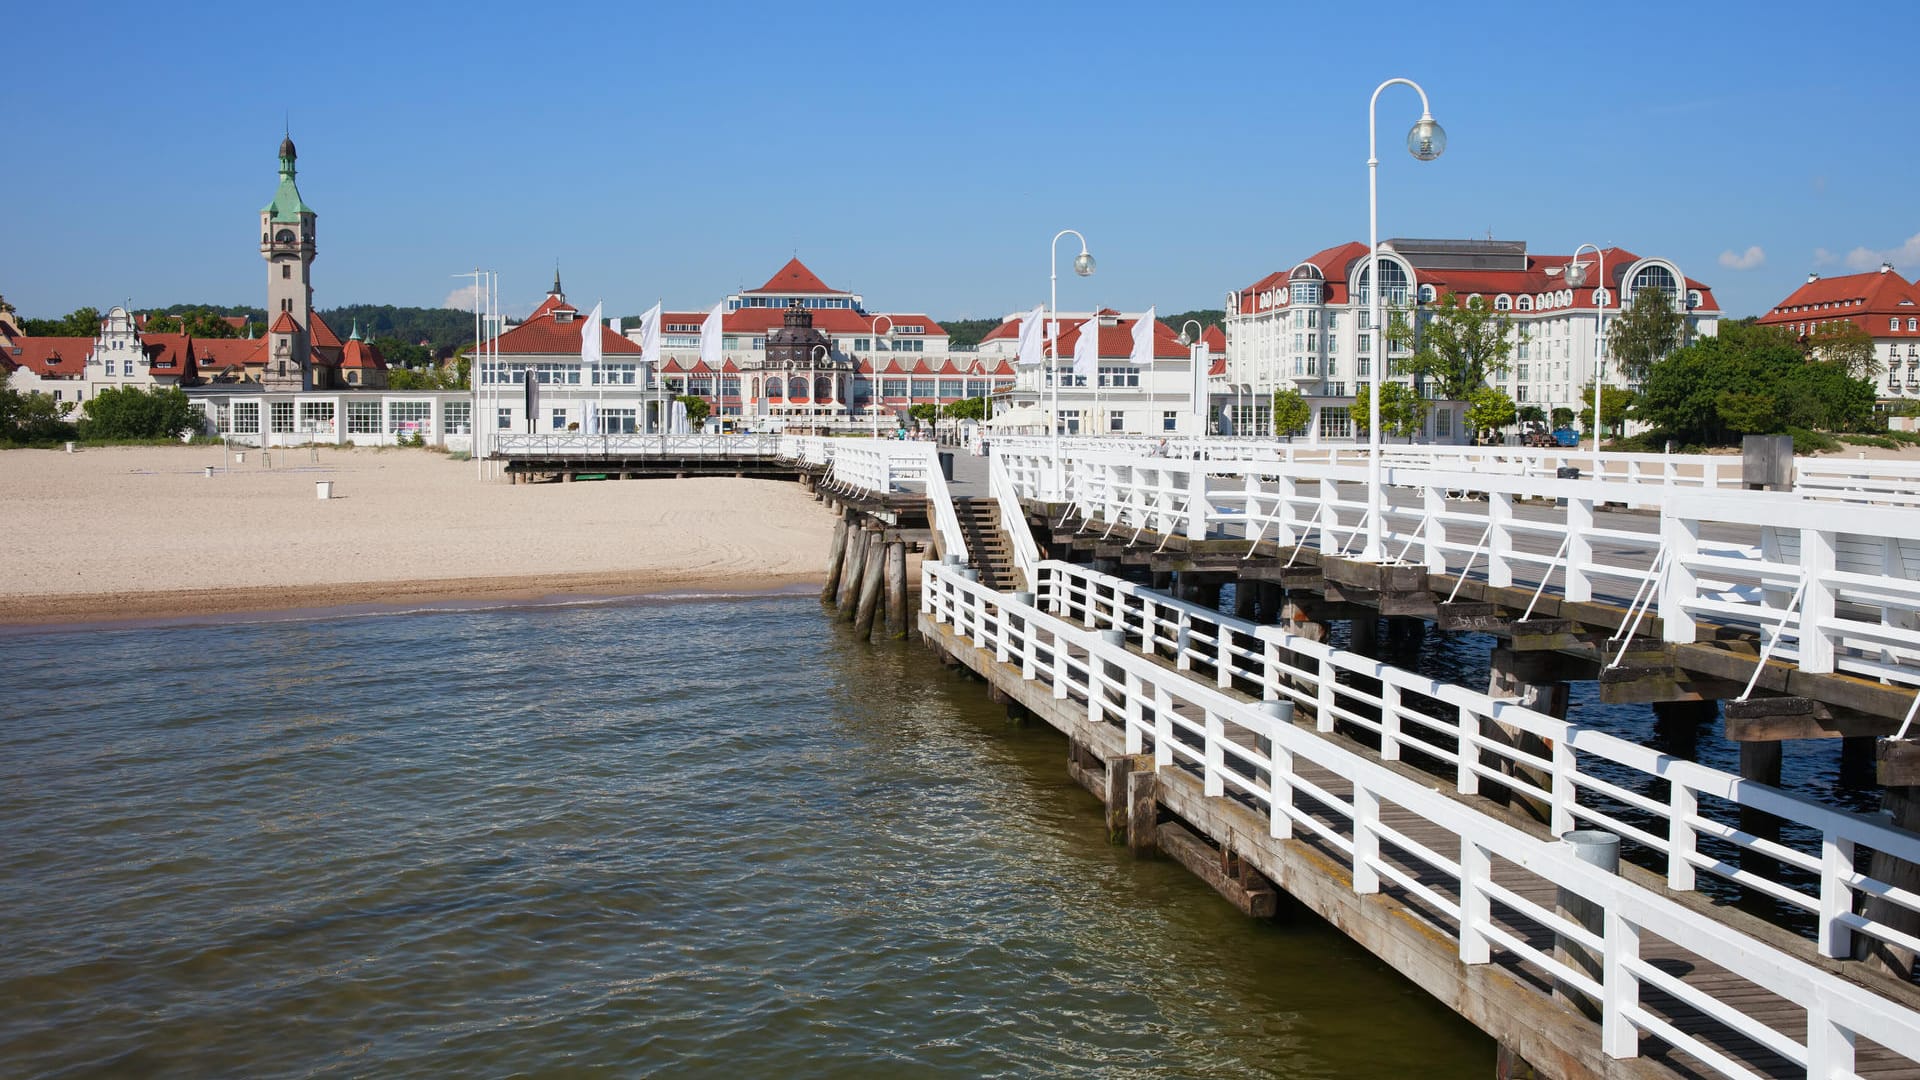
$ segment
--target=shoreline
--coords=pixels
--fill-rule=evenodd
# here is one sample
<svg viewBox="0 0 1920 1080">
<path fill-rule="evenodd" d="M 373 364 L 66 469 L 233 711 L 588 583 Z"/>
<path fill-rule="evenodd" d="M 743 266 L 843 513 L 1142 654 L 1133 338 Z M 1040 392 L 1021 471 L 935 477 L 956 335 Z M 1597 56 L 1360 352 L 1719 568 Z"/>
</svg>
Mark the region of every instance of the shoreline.
<svg viewBox="0 0 1920 1080">
<path fill-rule="evenodd" d="M 340 609 L 364 609 L 371 612 L 418 606 L 448 607 L 554 601 L 590 601 L 694 593 L 736 595 L 806 594 L 799 590 L 823 586 L 826 574 L 766 574 L 630 571 L 568 574 L 549 573 L 479 577 L 115 592 L 0 595 L 0 627 L 40 627 L 79 624 L 91 625 L 280 612 L 312 613 Z"/>
</svg>

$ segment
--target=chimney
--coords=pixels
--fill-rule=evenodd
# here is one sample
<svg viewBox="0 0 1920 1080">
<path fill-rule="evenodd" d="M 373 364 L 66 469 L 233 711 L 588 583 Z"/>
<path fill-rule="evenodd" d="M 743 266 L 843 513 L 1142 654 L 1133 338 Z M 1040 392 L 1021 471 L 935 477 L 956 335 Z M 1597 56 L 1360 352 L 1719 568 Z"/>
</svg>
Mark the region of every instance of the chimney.
<svg viewBox="0 0 1920 1080">
<path fill-rule="evenodd" d="M 1894 268 L 1892 263 L 1889 261 L 1883 261 L 1880 268 L 1880 273 L 1884 274 L 1892 272 Z"/>
<path fill-rule="evenodd" d="M 1819 276 L 1817 272 L 1809 272 L 1807 278 L 1807 283 L 1812 283 L 1819 280 Z"/>
</svg>

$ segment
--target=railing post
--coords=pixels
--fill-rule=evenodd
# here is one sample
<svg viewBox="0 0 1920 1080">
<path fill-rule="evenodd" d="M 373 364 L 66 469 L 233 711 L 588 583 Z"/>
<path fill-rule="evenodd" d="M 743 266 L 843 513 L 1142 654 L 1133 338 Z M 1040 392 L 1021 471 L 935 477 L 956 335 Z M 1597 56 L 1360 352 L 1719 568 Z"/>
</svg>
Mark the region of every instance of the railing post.
<svg viewBox="0 0 1920 1080">
<path fill-rule="evenodd" d="M 1189 463 L 1187 482 L 1187 518 L 1185 535 L 1188 540 L 1205 540 L 1207 536 L 1207 521 L 1211 508 L 1207 497 L 1206 468 L 1202 461 L 1196 460 Z"/>
<path fill-rule="evenodd" d="M 1807 1076 L 1812 1077 L 1855 1075 L 1856 1043 L 1854 1034 L 1838 1022 L 1832 1002 L 1822 994 L 1807 1010 Z"/>
<path fill-rule="evenodd" d="M 1564 600 L 1571 602 L 1586 602 L 1592 600 L 1592 582 L 1588 570 L 1593 560 L 1594 500 L 1569 496 L 1567 500 L 1565 523 L 1569 538 L 1564 578 Z"/>
<path fill-rule="evenodd" d="M 1819 898 L 1820 910 L 1818 934 L 1820 955 L 1831 958 L 1845 958 L 1852 955 L 1852 932 L 1840 919 L 1853 911 L 1853 892 L 1844 880 L 1854 869 L 1855 843 L 1825 832 L 1822 838 L 1822 868 Z"/>
<path fill-rule="evenodd" d="M 1223 720 L 1215 710 L 1207 709 L 1205 715 L 1205 729 L 1203 791 L 1205 797 L 1216 798 L 1224 795 L 1225 747 L 1226 735 Z"/>
<path fill-rule="evenodd" d="M 1491 946 L 1483 928 L 1491 924 L 1491 901 L 1483 886 L 1492 876 L 1491 855 L 1471 838 L 1463 836 L 1460 840 L 1460 875 L 1459 884 L 1460 908 L 1458 950 L 1462 964 L 1483 964 L 1490 962 Z"/>
<path fill-rule="evenodd" d="M 1489 492 L 1487 505 L 1490 528 L 1488 535 L 1488 559 L 1489 571 L 1488 584 L 1493 587 L 1508 587 L 1513 584 L 1512 565 L 1510 554 L 1513 550 L 1513 536 L 1510 525 L 1513 515 L 1513 495 L 1503 492 Z"/>
<path fill-rule="evenodd" d="M 1301 542 L 1301 534 L 1294 526 L 1295 516 L 1293 507 L 1298 496 L 1299 482 L 1291 472 L 1284 472 L 1277 478 L 1275 518 L 1276 526 L 1275 541 L 1282 546 L 1291 547 Z"/>
<path fill-rule="evenodd" d="M 1696 869 L 1691 858 L 1697 853 L 1698 838 L 1693 822 L 1698 813 L 1698 797 L 1696 792 L 1675 777 L 1670 781 L 1668 839 L 1668 860 L 1667 877 L 1668 887 L 1675 891 L 1693 891 L 1696 886 Z"/>
<path fill-rule="evenodd" d="M 1430 485 L 1423 491 L 1423 510 L 1425 517 L 1425 526 L 1423 544 L 1423 561 L 1430 573 L 1445 573 L 1447 569 L 1445 548 L 1446 538 L 1446 529 L 1443 518 L 1447 508 L 1445 489 Z"/>
<path fill-rule="evenodd" d="M 1577 757 L 1565 732 L 1561 737 L 1552 741 L 1551 748 L 1550 832 L 1554 835 L 1561 836 L 1577 828 L 1573 808 L 1577 800 Z"/>
<path fill-rule="evenodd" d="M 1639 958 L 1639 928 L 1614 909 L 1609 908 L 1603 914 L 1602 1001 L 1602 1051 L 1612 1058 L 1627 1059 L 1639 1056 L 1639 1033 L 1629 1015 L 1639 1009 L 1639 982 L 1628 967 Z"/>
<path fill-rule="evenodd" d="M 1693 643 L 1696 633 L 1695 619 L 1686 606 L 1696 597 L 1699 577 L 1689 561 L 1697 554 L 1701 525 L 1700 520 L 1681 517 L 1670 499 L 1662 505 L 1662 541 L 1667 553 L 1666 573 L 1658 591 L 1658 609 L 1656 613 L 1662 621 L 1663 642 Z"/>
<path fill-rule="evenodd" d="M 1479 787 L 1479 774 L 1475 769 L 1478 759 L 1479 749 L 1475 739 L 1479 732 L 1479 717 L 1468 707 L 1464 705 L 1458 709 L 1456 735 L 1456 791 L 1462 795 L 1477 794 Z"/>
<path fill-rule="evenodd" d="M 1364 786 L 1359 776 L 1352 779 L 1352 844 L 1353 848 L 1352 879 L 1354 891 L 1360 895 L 1380 892 L 1380 879 L 1376 868 L 1380 857 L 1380 846 L 1377 828 L 1380 811 L 1380 798 Z"/>
<path fill-rule="evenodd" d="M 1232 630 L 1222 622 L 1214 622 L 1216 658 L 1215 656 L 1216 685 L 1223 689 L 1230 687 L 1232 682 L 1232 655 L 1231 648 Z"/>
<path fill-rule="evenodd" d="M 1381 735 L 1380 756 L 1383 761 L 1399 760 L 1401 756 L 1401 690 L 1396 684 L 1382 679 L 1380 719 Z"/>
<path fill-rule="evenodd" d="M 1317 687 L 1316 730 L 1323 733 L 1334 731 L 1334 714 L 1337 684 L 1335 667 L 1332 661 L 1332 649 L 1328 648 L 1326 653 L 1319 658 L 1317 669 Z"/>
<path fill-rule="evenodd" d="M 1835 641 L 1823 624 L 1833 618 L 1836 612 L 1836 591 L 1830 577 L 1836 566 L 1836 533 L 1817 529 L 1802 529 L 1800 547 L 1804 591 L 1801 604 L 1798 667 L 1806 674 L 1830 674 L 1835 670 Z"/>
</svg>

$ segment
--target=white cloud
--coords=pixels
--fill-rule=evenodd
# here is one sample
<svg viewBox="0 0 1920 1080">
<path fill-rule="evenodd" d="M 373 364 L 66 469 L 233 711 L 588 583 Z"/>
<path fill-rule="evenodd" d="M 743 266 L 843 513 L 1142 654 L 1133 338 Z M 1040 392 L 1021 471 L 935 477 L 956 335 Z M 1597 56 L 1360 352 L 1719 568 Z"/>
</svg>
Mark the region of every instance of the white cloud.
<svg viewBox="0 0 1920 1080">
<path fill-rule="evenodd" d="M 1830 265 L 1837 261 L 1837 256 L 1829 250 L 1822 247 L 1814 249 L 1813 257 L 1815 265 L 1820 266 Z"/>
<path fill-rule="evenodd" d="M 1847 266 L 1856 271 L 1869 271 L 1877 269 L 1884 262 L 1892 263 L 1896 268 L 1907 269 L 1920 266 L 1920 233 L 1916 233 L 1894 248 L 1886 249 L 1872 249 L 1864 247 L 1857 247 L 1847 253 L 1844 260 Z"/>
<path fill-rule="evenodd" d="M 474 310 L 479 293 L 478 285 L 469 284 L 460 287 L 449 293 L 443 305 L 444 307 L 468 311 Z"/>
<path fill-rule="evenodd" d="M 1753 270 L 1765 264 L 1766 258 L 1764 250 L 1758 245 L 1752 245 L 1743 253 L 1736 253 L 1731 250 L 1722 252 L 1718 258 L 1719 265 L 1726 269 L 1737 271 Z"/>
</svg>

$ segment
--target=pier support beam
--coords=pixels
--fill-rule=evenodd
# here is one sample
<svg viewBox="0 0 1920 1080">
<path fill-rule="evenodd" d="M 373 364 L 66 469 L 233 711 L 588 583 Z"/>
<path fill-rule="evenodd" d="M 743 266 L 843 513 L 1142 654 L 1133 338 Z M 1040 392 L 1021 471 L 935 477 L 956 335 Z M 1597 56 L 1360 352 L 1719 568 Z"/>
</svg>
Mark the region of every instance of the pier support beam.
<svg viewBox="0 0 1920 1080">
<path fill-rule="evenodd" d="M 1779 741 L 1743 741 L 1738 743 L 1741 779 L 1778 787 L 1782 778 L 1783 744 Z M 1740 830 L 1776 843 L 1780 840 L 1781 820 L 1774 815 L 1743 805 L 1738 814 Z M 1768 878 L 1778 878 L 1779 861 L 1743 847 L 1738 854 L 1741 869 Z M 1775 903 L 1773 898 L 1762 892 L 1743 889 L 1742 902 L 1764 912 L 1772 909 Z"/>
<path fill-rule="evenodd" d="M 1491 697 L 1514 700 L 1527 708 L 1559 718 L 1566 716 L 1570 686 L 1565 682 L 1551 680 L 1546 665 L 1551 662 L 1537 654 L 1524 654 L 1497 647 L 1492 654 L 1488 692 Z M 1549 758 L 1552 752 L 1542 737 L 1508 725 L 1490 722 L 1486 733 L 1491 739 L 1536 757 Z M 1551 808 L 1543 800 L 1509 791 L 1507 806 L 1543 822 L 1551 822 Z M 1503 772 L 1517 777 L 1536 787 L 1549 788 L 1552 780 L 1538 770 L 1517 765 L 1502 757 L 1494 764 Z"/>
<path fill-rule="evenodd" d="M 1126 779 L 1127 837 L 1129 852 L 1136 857 L 1150 857 L 1156 853 L 1158 844 L 1158 776 L 1151 768 L 1151 758 L 1147 758 L 1148 768 L 1129 772 Z"/>
<path fill-rule="evenodd" d="M 1257 584 L 1241 577 L 1234 582 L 1234 608 L 1233 613 L 1236 617 L 1251 619 L 1255 618 L 1257 603 Z"/>
<path fill-rule="evenodd" d="M 1876 748 L 1877 777 L 1884 786 L 1882 806 L 1896 827 L 1920 832 L 1920 743 L 1913 740 L 1879 739 Z M 1870 965 L 1903 979 L 1909 979 L 1917 961 L 1913 952 L 1861 935 L 1855 935 L 1855 954 Z M 1871 857 L 1869 871 L 1872 876 L 1906 891 L 1920 891 L 1920 867 L 1877 851 Z M 1920 915 L 1889 901 L 1868 897 L 1864 914 L 1911 934 L 1920 934 Z"/>
<path fill-rule="evenodd" d="M 850 528 L 850 515 L 843 512 L 836 524 L 831 542 L 827 565 L 827 576 L 821 595 L 821 602 L 826 603 L 836 601 L 837 594 L 845 559 L 845 549 Z"/>
<path fill-rule="evenodd" d="M 846 547 L 846 561 L 836 596 L 836 606 L 842 617 L 851 618 L 858 599 L 858 590 L 863 572 L 867 532 L 863 529 L 849 534 Z"/>
<path fill-rule="evenodd" d="M 866 552 L 863 561 L 863 572 L 856 609 L 854 627 L 857 637 L 870 638 L 883 589 L 886 544 L 881 533 L 876 531 L 867 534 Z"/>
<path fill-rule="evenodd" d="M 885 632 L 890 639 L 899 639 L 906 635 L 909 609 L 908 598 L 905 543 L 896 541 L 887 545 L 885 567 Z"/>
</svg>

